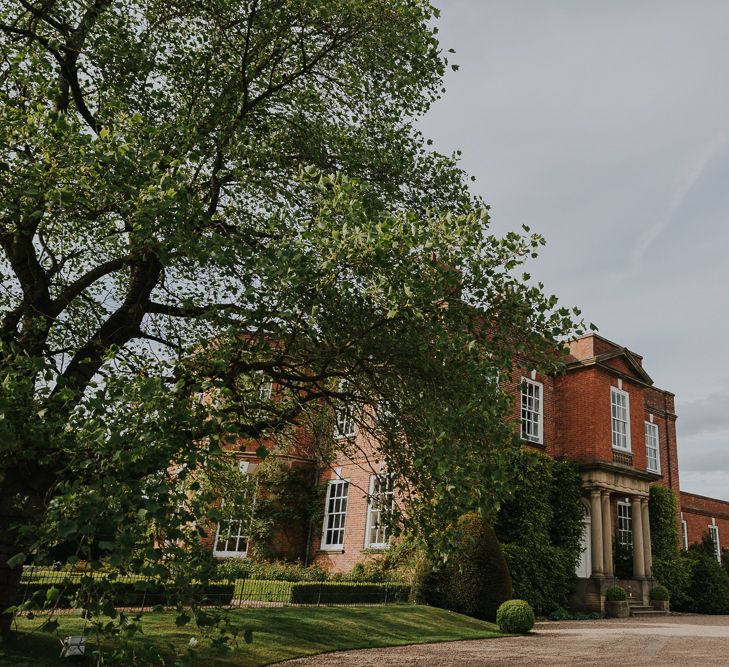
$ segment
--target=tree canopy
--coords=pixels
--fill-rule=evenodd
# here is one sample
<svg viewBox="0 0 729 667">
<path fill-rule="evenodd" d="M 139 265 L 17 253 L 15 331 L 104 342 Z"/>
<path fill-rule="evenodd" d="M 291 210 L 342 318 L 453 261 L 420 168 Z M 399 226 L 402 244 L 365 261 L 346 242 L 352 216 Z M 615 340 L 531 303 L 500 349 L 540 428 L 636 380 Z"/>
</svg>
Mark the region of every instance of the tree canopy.
<svg viewBox="0 0 729 667">
<path fill-rule="evenodd" d="M 575 331 L 571 313 L 518 270 L 544 242 L 527 228 L 498 239 L 488 232 L 489 211 L 471 193 L 455 158 L 432 151 L 414 124 L 440 94 L 447 58 L 437 41 L 437 11 L 425 0 L 148 0 L 0 0 L 0 432 L 0 608 L 12 602 L 21 562 L 44 558 L 53 545 L 66 540 L 111 558 L 117 566 L 156 573 L 171 567 L 161 554 L 198 537 L 191 521 L 206 510 L 185 503 L 196 469 L 212 464 L 224 441 L 237 435 L 263 442 L 320 414 L 322 406 L 346 400 L 376 438 L 412 505 L 405 520 L 436 549 L 446 549 L 448 521 L 471 509 L 492 513 L 504 475 L 502 454 L 511 442 L 510 403 L 497 380 L 519 357 L 546 371 L 560 365 L 553 340 Z M 276 400 L 262 399 L 256 387 L 262 376 L 281 387 Z M 209 406 L 190 399 L 198 392 L 215 392 L 224 399 Z"/>
</svg>

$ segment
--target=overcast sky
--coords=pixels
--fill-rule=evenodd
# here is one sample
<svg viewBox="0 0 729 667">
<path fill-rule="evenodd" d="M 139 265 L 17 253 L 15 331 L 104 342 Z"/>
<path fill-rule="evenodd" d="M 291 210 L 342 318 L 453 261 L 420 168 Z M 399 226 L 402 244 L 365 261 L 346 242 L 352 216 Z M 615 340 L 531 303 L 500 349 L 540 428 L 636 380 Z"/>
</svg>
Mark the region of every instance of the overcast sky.
<svg viewBox="0 0 729 667">
<path fill-rule="evenodd" d="M 586 319 L 598 325 L 601 334 L 644 356 L 644 366 L 657 385 L 676 394 L 681 489 L 729 500 L 729 344 L 725 343 L 729 311 L 729 110 L 729 1 L 609 0 L 435 0 L 442 10 L 440 35 L 443 47 L 457 49 L 453 59 L 461 69 L 446 76 L 446 94 L 420 125 L 441 152 L 463 150 L 462 166 L 477 178 L 474 188 L 492 206 L 493 230 L 503 232 L 527 224 L 547 238 L 547 247 L 529 271 L 565 304 L 582 307 Z"/>
</svg>

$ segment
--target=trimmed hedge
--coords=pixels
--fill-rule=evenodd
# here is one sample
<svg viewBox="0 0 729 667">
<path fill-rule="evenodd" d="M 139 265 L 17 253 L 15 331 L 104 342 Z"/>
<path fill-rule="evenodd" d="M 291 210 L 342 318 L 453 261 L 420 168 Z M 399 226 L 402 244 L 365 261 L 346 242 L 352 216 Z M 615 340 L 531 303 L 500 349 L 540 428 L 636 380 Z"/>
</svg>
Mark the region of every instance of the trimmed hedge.
<svg viewBox="0 0 729 667">
<path fill-rule="evenodd" d="M 622 588 L 618 586 L 613 586 L 608 588 L 606 592 L 606 601 L 613 602 L 619 601 L 623 601 L 627 600 L 627 595 L 626 591 Z"/>
<path fill-rule="evenodd" d="M 504 602 L 497 611 L 496 618 L 496 622 L 500 629 L 504 632 L 512 634 L 521 634 L 529 632 L 534 625 L 535 621 L 534 611 L 529 603 L 523 600 L 515 599 Z"/>
<path fill-rule="evenodd" d="M 377 604 L 401 602 L 407 602 L 410 596 L 411 586 L 404 584 L 382 583 L 368 583 L 320 582 L 296 582 L 291 584 L 291 604 Z"/>
<path fill-rule="evenodd" d="M 172 605 L 177 604 L 179 593 L 162 585 L 158 582 L 141 580 L 137 581 L 113 581 L 99 582 L 95 588 L 86 590 L 79 579 L 61 579 L 54 581 L 32 581 L 21 583 L 19 604 L 31 598 L 40 603 L 48 602 L 59 608 L 71 608 L 77 596 L 90 594 L 109 595 L 118 607 L 152 607 L 158 605 Z M 203 587 L 199 585 L 193 586 L 190 591 L 193 595 L 200 596 L 200 603 L 211 605 L 220 604 L 225 605 L 231 603 L 234 596 L 235 583 L 212 583 Z"/>
<path fill-rule="evenodd" d="M 250 601 L 279 602 L 287 603 L 291 601 L 291 588 L 294 582 L 277 580 L 237 579 L 235 583 L 235 591 L 234 596 L 235 600 Z"/>
<path fill-rule="evenodd" d="M 669 601 L 670 597 L 669 591 L 666 587 L 659 584 L 659 585 L 654 586 L 651 592 L 651 600 L 660 601 Z"/>
</svg>

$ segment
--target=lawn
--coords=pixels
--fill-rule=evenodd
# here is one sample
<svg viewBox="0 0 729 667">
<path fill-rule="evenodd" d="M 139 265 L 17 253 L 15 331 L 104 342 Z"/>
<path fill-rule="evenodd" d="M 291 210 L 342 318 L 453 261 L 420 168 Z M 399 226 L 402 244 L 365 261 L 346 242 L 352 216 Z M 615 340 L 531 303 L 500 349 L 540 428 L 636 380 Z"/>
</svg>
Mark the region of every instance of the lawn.
<svg viewBox="0 0 729 667">
<path fill-rule="evenodd" d="M 481 639 L 502 636 L 495 625 L 443 610 L 426 606 L 392 605 L 365 607 L 295 607 L 256 609 L 238 609 L 231 612 L 234 621 L 239 627 L 253 629 L 253 642 L 249 645 L 242 643 L 234 652 L 225 656 L 215 655 L 202 648 L 199 664 L 217 667 L 251 667 L 270 664 L 291 658 L 339 650 L 467 639 Z M 79 632 L 84 623 L 78 616 L 60 617 L 61 625 L 59 631 L 53 635 L 37 632 L 31 635 L 28 631 L 37 626 L 39 621 L 19 620 L 21 634 L 17 647 L 11 651 L 0 648 L 0 667 L 34 667 L 66 665 L 71 661 L 58 659 L 59 637 Z M 144 641 L 173 643 L 180 647 L 186 646 L 194 633 L 192 628 L 177 628 L 174 622 L 175 615 L 168 612 L 151 612 L 143 615 Z M 73 664 L 93 664 L 90 659 Z"/>
</svg>

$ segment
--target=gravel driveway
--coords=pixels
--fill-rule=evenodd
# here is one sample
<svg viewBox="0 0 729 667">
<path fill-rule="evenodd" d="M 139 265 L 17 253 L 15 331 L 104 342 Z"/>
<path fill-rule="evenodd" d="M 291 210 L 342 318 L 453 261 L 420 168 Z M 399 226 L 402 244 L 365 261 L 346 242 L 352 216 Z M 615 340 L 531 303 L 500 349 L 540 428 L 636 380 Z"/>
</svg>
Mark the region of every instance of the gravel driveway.
<svg viewBox="0 0 729 667">
<path fill-rule="evenodd" d="M 402 667 L 427 666 L 448 667 L 452 666 L 547 665 L 591 666 L 620 665 L 624 667 L 637 667 L 646 665 L 701 666 L 729 666 L 729 616 L 675 615 L 640 619 L 569 622 L 539 622 L 531 635 L 496 639 L 464 641 L 331 653 L 279 663 L 288 667 Z"/>
</svg>

